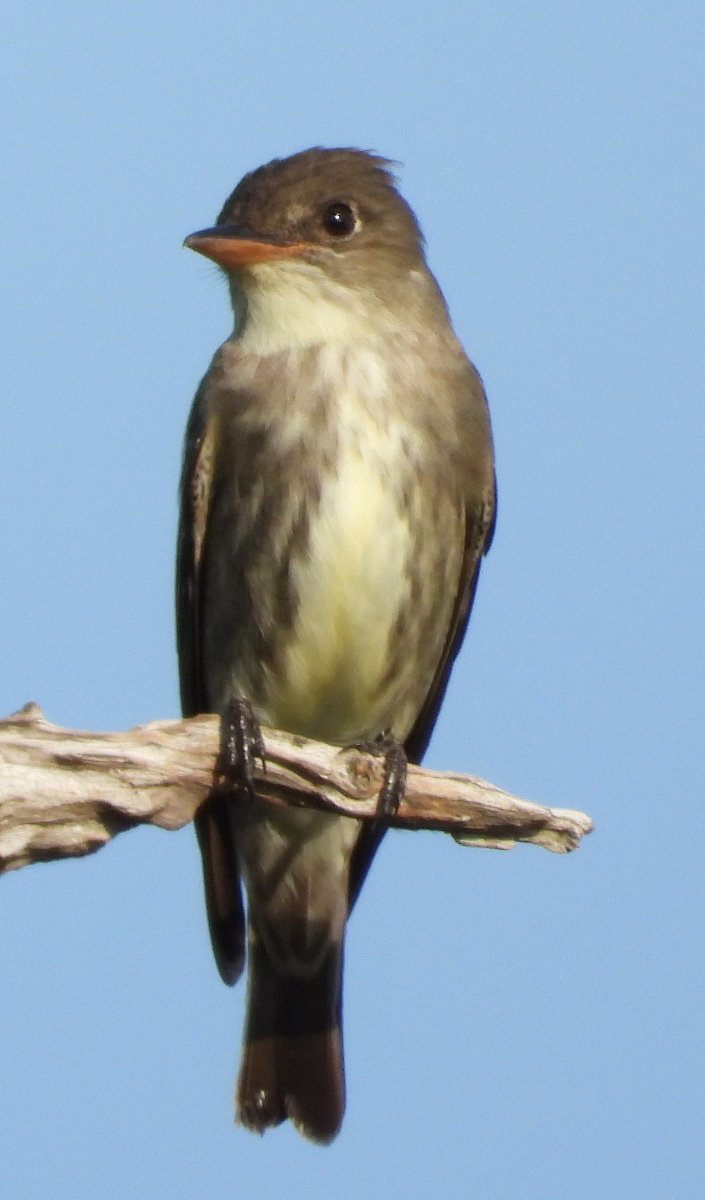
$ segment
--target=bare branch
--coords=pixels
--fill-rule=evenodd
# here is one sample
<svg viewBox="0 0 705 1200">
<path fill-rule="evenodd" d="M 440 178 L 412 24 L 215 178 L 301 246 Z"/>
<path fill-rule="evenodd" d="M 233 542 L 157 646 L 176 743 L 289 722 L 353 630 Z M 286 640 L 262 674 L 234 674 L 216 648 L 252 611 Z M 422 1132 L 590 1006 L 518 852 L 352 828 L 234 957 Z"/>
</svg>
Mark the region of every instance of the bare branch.
<svg viewBox="0 0 705 1200">
<path fill-rule="evenodd" d="M 30 863 L 90 853 L 121 831 L 146 822 L 170 830 L 189 823 L 200 805 L 210 796 L 229 791 L 218 771 L 220 723 L 216 716 L 154 722 L 123 733 L 97 734 L 65 730 L 46 721 L 38 705 L 32 704 L 0 723 L 0 872 Z M 542 807 L 517 798 L 480 779 L 409 767 L 405 798 L 389 823 L 398 828 L 443 830 L 463 844 L 508 848 L 518 841 L 533 842 L 557 853 L 572 850 L 592 827 L 590 819 L 580 812 Z M 265 728 L 267 773 L 256 772 L 257 792 L 273 804 L 315 807 L 364 819 L 375 818 L 383 768 L 381 760 L 360 750 L 335 747 Z"/>
</svg>

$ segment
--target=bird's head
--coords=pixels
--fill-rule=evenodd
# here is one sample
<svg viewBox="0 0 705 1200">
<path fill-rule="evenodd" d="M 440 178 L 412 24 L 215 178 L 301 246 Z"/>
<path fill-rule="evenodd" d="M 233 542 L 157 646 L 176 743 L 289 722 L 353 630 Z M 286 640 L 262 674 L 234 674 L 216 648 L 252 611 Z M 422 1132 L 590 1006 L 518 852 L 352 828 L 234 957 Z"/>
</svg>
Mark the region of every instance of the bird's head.
<svg viewBox="0 0 705 1200">
<path fill-rule="evenodd" d="M 414 213 L 398 191 L 387 160 L 361 150 L 315 148 L 270 163 L 245 176 L 227 200 L 214 226 L 188 236 L 184 244 L 216 262 L 228 275 L 240 335 L 255 336 L 262 352 L 262 318 L 293 343 L 315 340 L 317 325 L 323 338 L 351 332 L 361 320 L 381 320 L 386 312 L 396 318 L 417 301 L 439 303 L 438 291 L 424 260 L 423 238 Z"/>
</svg>

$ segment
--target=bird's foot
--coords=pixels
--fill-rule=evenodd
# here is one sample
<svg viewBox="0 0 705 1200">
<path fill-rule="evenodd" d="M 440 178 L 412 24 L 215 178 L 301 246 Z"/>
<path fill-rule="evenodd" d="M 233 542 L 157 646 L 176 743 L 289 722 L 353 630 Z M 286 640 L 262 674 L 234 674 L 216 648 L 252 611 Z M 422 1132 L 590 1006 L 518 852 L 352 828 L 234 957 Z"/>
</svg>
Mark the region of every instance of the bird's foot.
<svg viewBox="0 0 705 1200">
<path fill-rule="evenodd" d="M 266 771 L 265 749 L 261 726 L 255 715 L 250 701 L 244 698 L 237 698 L 229 702 L 221 718 L 221 772 L 240 788 L 245 791 L 251 800 L 255 800 L 254 773 L 256 764 L 259 760 L 263 772 Z"/>
<path fill-rule="evenodd" d="M 370 821 L 365 823 L 365 827 L 361 832 L 354 850 L 351 864 L 348 903 L 350 912 L 355 903 L 376 850 L 389 824 L 389 820 L 397 811 L 405 793 L 407 766 L 407 758 L 403 746 L 386 731 L 373 740 L 356 744 L 354 748 L 383 759 L 383 778 L 378 797 L 376 816 Z"/>
<path fill-rule="evenodd" d="M 378 798 L 377 818 L 383 820 L 395 814 L 404 796 L 407 772 L 407 758 L 402 744 L 395 739 L 389 731 L 385 731 L 370 741 L 356 744 L 356 748 L 383 759 L 384 775 Z"/>
</svg>

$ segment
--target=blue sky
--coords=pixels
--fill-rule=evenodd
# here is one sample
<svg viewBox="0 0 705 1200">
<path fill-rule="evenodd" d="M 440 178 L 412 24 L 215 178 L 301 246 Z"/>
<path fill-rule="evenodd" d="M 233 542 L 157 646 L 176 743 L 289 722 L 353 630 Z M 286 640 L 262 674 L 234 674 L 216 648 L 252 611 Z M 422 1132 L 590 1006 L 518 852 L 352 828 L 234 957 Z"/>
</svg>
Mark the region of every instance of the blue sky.
<svg viewBox="0 0 705 1200">
<path fill-rule="evenodd" d="M 505 854 L 462 848 L 436 834 L 389 835 L 349 930 L 345 1000 L 348 1112 L 339 1140 L 322 1151 L 284 1127 L 259 1140 L 231 1126 L 244 991 L 223 988 L 210 959 L 193 834 L 135 830 L 90 859 L 30 868 L 2 879 L 0 1093 L 3 1193 L 11 1200 L 99 1196 L 179 1200 L 204 1196 L 550 1200 L 694 1197 L 702 1186 L 705 1053 L 704 873 L 700 859 L 703 803 L 703 365 L 705 13 L 698 4 L 473 4 L 303 5 L 26 3 L 8 15 L 0 51 L 4 230 L 2 262 L 4 433 L 0 446 L 2 714 L 33 698 L 60 725 L 113 730 L 179 713 L 171 602 L 180 440 L 194 388 L 230 322 L 226 290 L 212 267 L 180 248 L 184 235 L 211 222 L 238 177 L 264 160 L 315 144 L 364 146 L 399 160 L 403 191 L 417 211 L 458 332 L 486 381 L 497 443 L 500 519 L 468 634 L 427 761 L 430 766 L 475 772 L 529 799 L 590 811 L 597 830 L 578 853 L 561 859 L 529 846 Z"/>
</svg>

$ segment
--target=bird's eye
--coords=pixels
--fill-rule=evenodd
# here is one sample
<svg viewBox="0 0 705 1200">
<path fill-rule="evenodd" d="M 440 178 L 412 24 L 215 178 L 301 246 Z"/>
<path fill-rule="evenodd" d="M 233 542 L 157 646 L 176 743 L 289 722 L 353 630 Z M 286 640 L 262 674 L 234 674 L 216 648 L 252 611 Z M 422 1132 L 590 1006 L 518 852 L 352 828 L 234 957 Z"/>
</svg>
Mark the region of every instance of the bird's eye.
<svg viewBox="0 0 705 1200">
<path fill-rule="evenodd" d="M 322 217 L 324 227 L 328 234 L 336 238 L 345 238 L 354 233 L 357 226 L 357 219 L 354 210 L 348 203 L 340 201 L 334 201 L 325 208 Z"/>
</svg>

